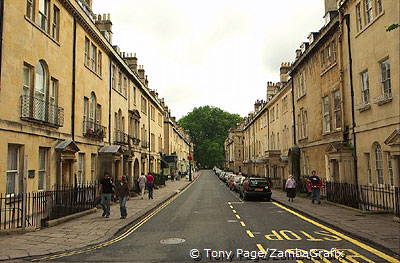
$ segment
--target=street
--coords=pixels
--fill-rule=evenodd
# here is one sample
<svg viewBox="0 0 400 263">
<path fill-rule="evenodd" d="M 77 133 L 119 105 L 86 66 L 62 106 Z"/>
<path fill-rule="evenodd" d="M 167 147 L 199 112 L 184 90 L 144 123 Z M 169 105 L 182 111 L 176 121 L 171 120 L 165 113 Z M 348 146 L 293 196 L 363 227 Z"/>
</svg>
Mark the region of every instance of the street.
<svg viewBox="0 0 400 263">
<path fill-rule="evenodd" d="M 258 251 L 266 252 L 271 261 L 281 259 L 280 262 L 312 262 L 305 259 L 290 260 L 286 259 L 279 252 L 291 249 L 304 256 L 306 252 L 312 249 L 324 249 L 326 257 L 338 257 L 343 256 L 338 252 L 345 252 L 345 259 L 313 259 L 313 262 L 394 262 L 389 253 L 376 248 L 369 244 L 354 239 L 315 221 L 298 214 L 275 202 L 264 202 L 254 201 L 242 202 L 236 193 L 231 192 L 211 171 L 201 171 L 198 179 L 172 202 L 153 216 L 148 216 L 148 221 L 140 225 L 128 234 L 122 234 L 118 240 L 86 250 L 79 250 L 59 255 L 55 255 L 36 259 L 63 262 L 195 262 L 191 255 L 201 262 L 216 261 L 246 261 L 256 259 Z"/>
</svg>

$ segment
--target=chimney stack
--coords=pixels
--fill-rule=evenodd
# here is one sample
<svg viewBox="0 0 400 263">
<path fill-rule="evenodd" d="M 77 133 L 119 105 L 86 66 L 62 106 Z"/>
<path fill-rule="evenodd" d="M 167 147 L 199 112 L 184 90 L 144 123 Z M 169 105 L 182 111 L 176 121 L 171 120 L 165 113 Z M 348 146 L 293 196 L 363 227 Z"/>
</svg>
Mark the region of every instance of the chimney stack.
<svg viewBox="0 0 400 263">
<path fill-rule="evenodd" d="M 139 65 L 138 68 L 138 74 L 141 81 L 144 82 L 145 80 L 145 72 L 144 67 L 143 65 Z"/>
<path fill-rule="evenodd" d="M 137 69 L 138 65 L 137 64 L 137 60 L 136 53 L 126 53 L 123 59 L 128 66 L 133 72 L 137 73 Z"/>
<path fill-rule="evenodd" d="M 96 21 L 95 19 L 95 24 L 97 27 L 101 32 L 106 39 L 111 43 L 112 43 L 112 23 L 110 18 L 110 14 L 106 14 L 100 15 L 100 13 L 97 17 Z M 90 0 L 89 0 L 90 2 L 92 1 Z"/>
<path fill-rule="evenodd" d="M 268 82 L 267 83 L 267 96 L 266 100 L 267 102 L 271 100 L 273 96 L 277 93 L 279 85 L 278 84 L 280 83 Z"/>
<path fill-rule="evenodd" d="M 281 83 L 285 83 L 289 81 L 289 76 L 288 72 L 290 71 L 291 67 L 291 63 L 289 62 L 283 62 L 282 64 L 281 62 L 280 73 L 280 81 Z"/>
</svg>

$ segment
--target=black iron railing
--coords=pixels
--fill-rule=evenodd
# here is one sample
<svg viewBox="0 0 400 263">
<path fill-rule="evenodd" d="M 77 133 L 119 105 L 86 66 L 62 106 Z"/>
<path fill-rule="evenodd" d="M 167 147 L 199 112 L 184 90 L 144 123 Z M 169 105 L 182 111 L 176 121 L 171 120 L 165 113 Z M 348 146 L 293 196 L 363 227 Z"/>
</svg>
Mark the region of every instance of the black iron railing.
<svg viewBox="0 0 400 263">
<path fill-rule="evenodd" d="M 53 104 L 46 100 L 32 96 L 28 95 L 21 95 L 21 119 L 24 120 L 37 122 L 48 125 L 58 127 L 62 127 L 64 120 L 64 109 Z"/>
<path fill-rule="evenodd" d="M 95 207 L 95 200 L 98 194 L 98 188 L 96 184 L 83 184 L 85 185 L 73 186 L 59 185 L 53 186 L 54 190 L 49 191 L 51 195 L 50 201 L 48 205 L 49 217 L 50 220 L 55 219 L 87 210 Z"/>
<path fill-rule="evenodd" d="M 93 138 L 91 139 L 98 140 L 103 140 L 106 136 L 107 128 L 95 122 L 91 121 L 83 121 L 83 135 L 86 137 Z"/>
<path fill-rule="evenodd" d="M 129 139 L 127 138 L 129 138 L 128 134 L 124 133 L 124 132 L 119 130 L 115 130 L 115 136 L 114 143 L 117 144 L 124 145 L 128 145 L 129 143 Z"/>
<path fill-rule="evenodd" d="M 95 201 L 98 194 L 98 186 L 95 184 L 86 184 L 78 186 L 54 186 L 52 190 L 21 194 L 0 194 L 0 230 L 6 230 L 22 228 L 24 224 L 24 210 L 25 212 L 25 227 L 32 227 L 37 228 L 47 226 L 48 220 L 56 219 L 93 208 L 95 205 Z"/>
<path fill-rule="evenodd" d="M 141 140 L 132 136 L 128 136 L 129 144 L 129 145 L 134 146 L 132 145 L 136 146 L 139 145 L 140 141 Z"/>
</svg>

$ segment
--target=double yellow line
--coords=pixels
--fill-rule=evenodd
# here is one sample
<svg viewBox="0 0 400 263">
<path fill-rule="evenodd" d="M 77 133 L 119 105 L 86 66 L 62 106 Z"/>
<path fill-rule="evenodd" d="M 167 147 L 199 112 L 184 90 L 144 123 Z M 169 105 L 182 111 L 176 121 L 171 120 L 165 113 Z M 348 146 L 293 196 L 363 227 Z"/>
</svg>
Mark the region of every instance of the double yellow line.
<svg viewBox="0 0 400 263">
<path fill-rule="evenodd" d="M 123 233 L 117 237 L 105 242 L 86 248 L 71 251 L 54 255 L 47 256 L 36 259 L 31 260 L 31 262 L 34 262 L 46 260 L 51 260 L 69 256 L 71 256 L 88 252 L 110 245 L 120 241 L 126 238 L 149 220 L 163 209 L 174 201 L 189 188 L 193 184 L 189 184 L 188 186 L 176 195 L 171 198 L 164 203 L 142 219 Z M 199 176 L 194 180 L 195 182 Z"/>
</svg>

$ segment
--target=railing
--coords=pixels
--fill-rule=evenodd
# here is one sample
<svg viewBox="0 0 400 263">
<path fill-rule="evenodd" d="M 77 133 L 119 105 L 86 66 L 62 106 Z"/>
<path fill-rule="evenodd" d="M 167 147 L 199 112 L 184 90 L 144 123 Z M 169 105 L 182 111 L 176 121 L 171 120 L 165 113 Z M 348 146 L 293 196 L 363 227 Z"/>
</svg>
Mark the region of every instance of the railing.
<svg viewBox="0 0 400 263">
<path fill-rule="evenodd" d="M 143 148 L 148 148 L 148 142 L 146 141 L 142 141 L 141 146 Z"/>
<path fill-rule="evenodd" d="M 396 187 L 387 185 L 378 186 L 370 185 L 357 185 L 346 183 L 326 182 L 326 199 L 333 202 L 360 209 L 364 211 L 385 212 L 393 212 L 396 216 L 400 216 L 400 187 Z"/>
<path fill-rule="evenodd" d="M 102 126 L 95 122 L 91 121 L 83 121 L 83 130 L 84 130 L 83 134 L 86 138 L 87 137 L 97 140 L 103 140 L 106 136 L 106 131 L 107 131 L 106 127 Z"/>
<path fill-rule="evenodd" d="M 46 226 L 48 220 L 56 219 L 62 217 L 90 209 L 95 207 L 95 201 L 98 194 L 97 191 L 98 188 L 96 184 L 86 184 L 88 185 L 72 186 L 54 186 L 52 190 L 29 193 L 21 194 L 0 194 L 0 230 L 8 230 L 22 228 L 23 226 L 23 213 L 25 208 L 26 213 L 25 220 L 25 226 L 37 228 Z"/>
<path fill-rule="evenodd" d="M 140 141 L 141 140 L 132 136 L 128 136 L 129 141 L 129 145 L 135 145 L 135 146 L 139 145 Z"/>
<path fill-rule="evenodd" d="M 129 143 L 128 137 L 129 138 L 128 134 L 124 133 L 124 132 L 119 130 L 115 130 L 115 141 L 114 139 L 115 144 L 128 145 Z"/>
<path fill-rule="evenodd" d="M 44 220 L 47 216 L 47 205 L 48 196 L 47 192 L 34 192 L 36 193 L 16 194 L 0 194 L 0 230 L 7 230 L 21 228 L 23 227 L 23 212 L 24 207 L 26 211 L 25 224 L 26 227 L 32 227 L 36 228 L 44 226 Z M 24 198 L 26 203 L 25 207 L 24 206 Z"/>
<path fill-rule="evenodd" d="M 52 126 L 59 127 L 63 127 L 64 115 L 64 109 L 45 100 L 33 96 L 25 95 L 21 95 L 21 119 L 23 120 L 32 121 Z"/>
<path fill-rule="evenodd" d="M 51 193 L 48 206 L 49 212 L 49 220 L 55 219 L 90 209 L 95 207 L 95 201 L 97 194 L 97 190 L 98 188 L 96 184 L 84 184 L 86 185 L 74 186 L 62 186 L 58 185 L 54 186 L 54 190 L 47 191 Z"/>
</svg>

